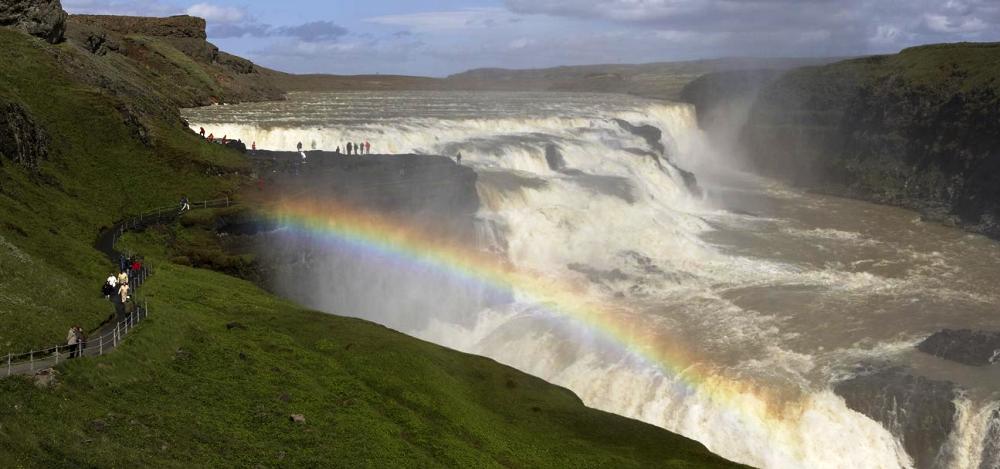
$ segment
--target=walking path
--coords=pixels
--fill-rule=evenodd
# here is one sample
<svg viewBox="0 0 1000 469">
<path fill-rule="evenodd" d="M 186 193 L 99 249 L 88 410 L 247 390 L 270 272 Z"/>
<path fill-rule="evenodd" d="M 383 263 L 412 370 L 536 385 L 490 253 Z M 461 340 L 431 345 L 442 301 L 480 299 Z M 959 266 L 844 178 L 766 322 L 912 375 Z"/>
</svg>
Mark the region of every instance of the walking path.
<svg viewBox="0 0 1000 469">
<path fill-rule="evenodd" d="M 117 348 L 134 329 L 137 325 L 146 319 L 150 312 L 145 301 L 139 301 L 136 295 L 147 277 L 152 273 L 149 263 L 143 263 L 143 268 L 135 274 L 130 285 L 133 301 L 129 304 L 123 304 L 112 295 L 112 300 L 115 310 L 102 324 L 87 334 L 87 339 L 80 352 L 83 357 L 100 356 Z M 101 232 L 94 246 L 114 263 L 118 266 L 125 255 L 116 249 L 116 245 L 124 233 L 131 231 L 140 231 L 151 225 L 177 219 L 181 213 L 175 206 L 154 209 L 126 219 Z M 29 375 L 55 366 L 70 359 L 71 346 L 64 344 L 18 354 L 9 354 L 0 361 L 0 378 L 16 375 Z M 232 206 L 232 202 L 227 198 L 189 204 L 192 209 L 202 209 Z"/>
</svg>

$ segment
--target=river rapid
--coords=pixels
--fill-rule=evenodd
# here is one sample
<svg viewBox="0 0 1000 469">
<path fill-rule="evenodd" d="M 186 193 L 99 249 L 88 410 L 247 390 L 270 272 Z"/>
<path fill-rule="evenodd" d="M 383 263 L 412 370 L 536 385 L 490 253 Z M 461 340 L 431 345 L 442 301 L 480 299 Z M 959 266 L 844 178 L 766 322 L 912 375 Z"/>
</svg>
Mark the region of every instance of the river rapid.
<svg viewBox="0 0 1000 469">
<path fill-rule="evenodd" d="M 834 390 L 837 384 L 875 367 L 898 367 L 910 375 L 956 384 L 955 413 L 937 460 L 918 464 L 929 467 L 988 468 L 1000 463 L 988 448 L 1000 447 L 1000 430 L 991 431 L 1000 398 L 1000 366 L 968 367 L 918 352 L 914 345 L 943 327 L 1000 330 L 1000 247 L 995 241 L 924 221 L 914 212 L 800 191 L 735 170 L 737 157 L 699 130 L 692 106 L 609 94 L 394 92 L 390 93 L 293 93 L 287 101 L 201 108 L 184 111 L 192 127 L 275 150 L 344 148 L 345 143 L 370 141 L 373 153 L 459 154 L 479 176 L 478 249 L 495 253 L 519 271 L 536 276 L 544 289 L 567 285 L 596 304 L 614 304 L 633 329 L 612 335 L 535 303 L 514 284 L 512 301 L 430 308 L 386 314 L 378 305 L 393 296 L 394 311 L 429 295 L 449 296 L 437 273 L 396 276 L 392 285 L 377 281 L 378 269 L 366 268 L 364 280 L 343 270 L 353 253 L 331 253 L 326 282 L 353 286 L 348 303 L 342 289 L 317 289 L 302 302 L 332 313 L 350 312 L 444 346 L 487 356 L 575 391 L 587 405 L 651 423 L 698 440 L 723 457 L 765 468 L 912 467 L 915 463 L 901 438 L 905 431 L 852 410 Z M 644 125 L 661 131 L 656 140 Z M 697 187 L 684 174 L 694 173 Z M 655 353 L 658 346 L 675 352 Z"/>
</svg>

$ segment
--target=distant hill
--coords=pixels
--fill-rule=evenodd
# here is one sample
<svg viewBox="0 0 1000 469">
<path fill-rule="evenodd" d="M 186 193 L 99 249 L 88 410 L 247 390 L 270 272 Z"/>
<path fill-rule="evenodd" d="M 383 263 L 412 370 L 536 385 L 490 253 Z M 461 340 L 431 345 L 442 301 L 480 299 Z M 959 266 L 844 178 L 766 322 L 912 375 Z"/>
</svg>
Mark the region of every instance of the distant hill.
<svg viewBox="0 0 1000 469">
<path fill-rule="evenodd" d="M 494 89 L 623 93 L 650 98 L 678 100 L 685 85 L 705 74 L 724 71 L 761 69 L 786 70 L 798 67 L 828 63 L 838 60 L 833 58 L 725 58 L 721 59 L 655 63 L 632 65 L 601 65 L 569 66 L 530 70 L 478 69 L 465 72 L 447 77 L 449 82 L 467 86 Z"/>
</svg>

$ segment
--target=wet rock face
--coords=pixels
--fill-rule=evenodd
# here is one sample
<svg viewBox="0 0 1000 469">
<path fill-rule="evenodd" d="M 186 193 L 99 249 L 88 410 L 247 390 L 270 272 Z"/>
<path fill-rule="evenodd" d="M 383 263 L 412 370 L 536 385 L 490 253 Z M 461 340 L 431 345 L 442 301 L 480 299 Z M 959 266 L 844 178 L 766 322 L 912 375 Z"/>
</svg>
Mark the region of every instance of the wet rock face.
<svg viewBox="0 0 1000 469">
<path fill-rule="evenodd" d="M 30 169 L 37 169 L 39 162 L 48 157 L 48 136 L 41 127 L 36 124 L 28 112 L 18 103 L 0 101 L 0 161 L 9 160 L 21 165 Z"/>
<path fill-rule="evenodd" d="M 932 335 L 916 346 L 922 352 L 948 360 L 971 366 L 983 366 L 995 364 L 1000 362 L 1000 332 L 996 332 L 965 330 L 954 330 L 946 329 Z"/>
<path fill-rule="evenodd" d="M 53 44 L 61 42 L 65 34 L 67 14 L 62 8 L 59 0 L 3 0 L 0 4 L 0 26 L 6 26 L 14 28 L 35 36 L 40 37 Z"/>
<path fill-rule="evenodd" d="M 991 365 L 1000 362 L 1000 332 L 976 331 L 965 329 L 956 330 L 946 329 L 932 335 L 917 345 L 917 349 L 924 353 L 970 366 L 982 366 Z"/>
<path fill-rule="evenodd" d="M 545 147 L 545 157 L 549 168 L 555 171 L 561 171 L 566 168 L 566 163 L 558 147 L 554 144 L 550 144 Z"/>
<path fill-rule="evenodd" d="M 837 384 L 833 390 L 846 401 L 848 407 L 867 416 L 881 424 L 902 441 L 904 448 L 913 459 L 917 468 L 936 468 L 936 461 L 944 452 L 944 447 L 953 428 L 957 409 L 953 403 L 959 392 L 952 382 L 936 381 L 912 375 L 902 368 L 891 368 L 860 375 Z"/>
<path fill-rule="evenodd" d="M 983 442 L 983 450 L 981 459 L 979 469 L 993 469 L 1000 468 L 1000 409 L 996 409 L 992 413 Z"/>
<path fill-rule="evenodd" d="M 624 129 L 629 132 L 644 139 L 649 146 L 661 156 L 666 156 L 666 149 L 662 142 L 662 131 L 656 127 L 650 125 L 636 126 L 622 119 L 615 119 L 615 122 Z"/>
</svg>

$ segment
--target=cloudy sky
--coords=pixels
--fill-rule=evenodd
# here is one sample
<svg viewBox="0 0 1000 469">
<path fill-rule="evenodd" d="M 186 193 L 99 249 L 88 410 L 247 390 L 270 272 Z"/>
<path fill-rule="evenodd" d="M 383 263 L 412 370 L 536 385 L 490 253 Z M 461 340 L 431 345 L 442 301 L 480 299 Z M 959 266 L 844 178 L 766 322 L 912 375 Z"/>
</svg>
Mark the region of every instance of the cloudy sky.
<svg viewBox="0 0 1000 469">
<path fill-rule="evenodd" d="M 1000 0 L 280 0 L 62 0 L 69 12 L 164 16 L 184 13 L 207 18 L 209 39 L 223 49 L 283 71 L 349 74 L 388 73 L 442 76 L 477 67 L 534 68 L 548 66 L 602 63 L 634 63 L 734 56 L 774 57 L 781 56 L 844 56 L 891 52 L 916 44 L 961 41 L 1000 41 Z"/>
</svg>

